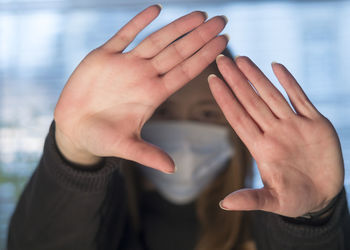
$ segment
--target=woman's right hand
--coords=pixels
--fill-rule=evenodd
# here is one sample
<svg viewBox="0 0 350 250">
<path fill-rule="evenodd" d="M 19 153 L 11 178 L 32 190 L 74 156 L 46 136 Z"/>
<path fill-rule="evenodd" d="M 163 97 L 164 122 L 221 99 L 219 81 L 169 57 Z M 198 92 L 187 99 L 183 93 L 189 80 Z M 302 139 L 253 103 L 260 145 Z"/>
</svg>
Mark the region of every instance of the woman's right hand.
<svg viewBox="0 0 350 250">
<path fill-rule="evenodd" d="M 100 157 L 112 156 L 134 161 L 161 171 L 169 173 L 174 172 L 174 163 L 169 155 L 156 146 L 146 142 L 140 136 L 141 130 L 146 121 L 151 117 L 157 107 L 171 95 L 204 70 L 226 46 L 228 42 L 226 36 L 217 36 L 223 29 L 226 23 L 225 17 L 219 16 L 215 17 L 206 22 L 206 14 L 198 11 L 191 13 L 176 20 L 149 36 L 129 52 L 123 53 L 124 49 L 133 41 L 136 35 L 158 16 L 160 8 L 157 4 L 147 8 L 137 15 L 110 39 L 106 43 L 89 53 L 74 71 L 65 85 L 55 109 L 54 117 L 56 126 L 56 140 L 59 150 L 68 160 L 83 165 L 90 165 L 99 161 Z M 190 33 L 173 43 L 172 42 L 189 31 Z"/>
</svg>

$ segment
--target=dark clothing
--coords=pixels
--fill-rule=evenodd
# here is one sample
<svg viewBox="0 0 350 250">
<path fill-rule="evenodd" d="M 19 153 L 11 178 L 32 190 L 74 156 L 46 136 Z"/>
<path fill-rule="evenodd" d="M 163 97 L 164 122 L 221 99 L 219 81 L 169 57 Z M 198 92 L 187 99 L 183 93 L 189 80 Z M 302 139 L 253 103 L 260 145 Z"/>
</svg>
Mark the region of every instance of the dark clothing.
<svg viewBox="0 0 350 250">
<path fill-rule="evenodd" d="M 8 250 L 92 250 L 101 249 L 105 250 L 128 249 L 167 249 L 193 249 L 198 231 L 198 224 L 196 220 L 194 204 L 179 206 L 174 205 L 164 200 L 155 192 L 146 193 L 141 199 L 141 234 L 137 235 L 133 229 L 127 208 L 125 183 L 118 169 L 123 160 L 118 158 L 105 158 L 101 165 L 92 170 L 80 169 L 67 162 L 60 154 L 55 143 L 54 128 L 53 122 L 45 142 L 44 152 L 39 164 L 25 188 L 21 196 L 10 222 L 8 240 Z M 306 250 L 340 250 L 350 249 L 350 218 L 344 189 L 335 205 L 335 209 L 327 221 L 317 226 L 298 222 L 275 214 L 264 212 L 253 212 L 253 221 L 254 237 L 259 250 L 287 250 L 291 249 Z"/>
</svg>

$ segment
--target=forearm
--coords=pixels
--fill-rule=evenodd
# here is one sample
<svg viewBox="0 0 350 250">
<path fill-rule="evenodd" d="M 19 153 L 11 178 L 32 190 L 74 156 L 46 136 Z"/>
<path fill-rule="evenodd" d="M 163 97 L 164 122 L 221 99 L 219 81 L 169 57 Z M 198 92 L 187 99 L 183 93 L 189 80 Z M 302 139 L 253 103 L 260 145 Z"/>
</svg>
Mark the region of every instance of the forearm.
<svg viewBox="0 0 350 250">
<path fill-rule="evenodd" d="M 50 132 L 45 142 L 44 153 L 39 165 L 26 186 L 21 196 L 11 220 L 9 228 L 8 245 L 8 250 L 27 249 L 25 250 L 58 249 L 84 249 L 88 250 L 97 249 L 96 237 L 100 229 L 102 212 L 109 184 L 112 178 L 118 177 L 116 173 L 119 163 L 118 159 L 112 158 L 105 159 L 101 166 L 97 169 L 89 171 L 85 171 L 74 168 L 62 157 L 56 147 L 54 137 L 54 124 L 50 127 Z M 122 182 L 120 177 L 119 198 L 121 204 L 125 204 Z M 123 213 L 123 205 L 119 205 L 120 213 Z"/>
</svg>

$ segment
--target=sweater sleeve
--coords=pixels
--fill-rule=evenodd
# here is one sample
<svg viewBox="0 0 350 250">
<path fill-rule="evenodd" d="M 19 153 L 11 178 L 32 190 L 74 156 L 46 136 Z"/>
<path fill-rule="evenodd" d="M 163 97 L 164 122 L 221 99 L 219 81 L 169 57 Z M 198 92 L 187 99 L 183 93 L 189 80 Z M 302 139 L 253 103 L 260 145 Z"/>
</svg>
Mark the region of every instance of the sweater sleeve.
<svg viewBox="0 0 350 250">
<path fill-rule="evenodd" d="M 271 213 L 261 211 L 255 212 L 253 216 L 254 220 L 254 225 L 253 223 L 255 239 L 259 250 L 281 250 L 279 249 L 290 250 L 294 249 L 303 250 L 350 250 L 350 240 L 348 236 L 350 235 L 350 218 L 346 198 L 345 190 L 344 187 L 336 203 L 333 211 L 328 220 L 319 225 L 315 225 L 302 223 L 295 220 L 286 219 L 285 217 Z"/>
<path fill-rule="evenodd" d="M 118 170 L 122 160 L 118 158 L 105 158 L 99 168 L 87 171 L 74 167 L 62 157 L 56 145 L 54 133 L 55 129 L 54 121 L 50 128 L 49 133 L 45 141 L 44 151 L 40 161 L 21 195 L 11 219 L 8 234 L 8 250 L 57 250 L 68 249 L 75 250 L 79 249 L 90 250 L 100 249 L 99 243 L 105 242 L 106 232 L 110 229 L 110 224 L 105 222 L 109 219 L 114 219 L 113 234 L 113 246 L 117 247 L 120 240 L 123 236 L 123 230 L 125 226 L 126 210 L 125 193 L 123 180 Z M 114 213 L 110 214 L 108 192 L 113 187 L 113 203 Z M 107 220 L 106 216 L 110 216 Z"/>
</svg>

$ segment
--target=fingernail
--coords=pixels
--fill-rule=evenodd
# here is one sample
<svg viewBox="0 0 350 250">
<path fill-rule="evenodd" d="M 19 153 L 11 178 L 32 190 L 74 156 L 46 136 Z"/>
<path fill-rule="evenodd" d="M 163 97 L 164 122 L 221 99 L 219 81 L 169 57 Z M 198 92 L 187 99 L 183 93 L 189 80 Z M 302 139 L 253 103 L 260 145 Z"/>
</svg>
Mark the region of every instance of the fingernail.
<svg viewBox="0 0 350 250">
<path fill-rule="evenodd" d="M 175 173 L 175 170 L 171 171 L 164 171 L 165 174 L 170 174 L 168 175 L 173 174 Z"/>
<path fill-rule="evenodd" d="M 226 57 L 222 54 L 219 54 L 216 58 L 216 60 L 219 60 L 221 58 Z"/>
<path fill-rule="evenodd" d="M 274 61 L 270 63 L 272 64 L 270 65 L 279 64 L 278 62 Z"/>
<path fill-rule="evenodd" d="M 169 169 L 163 170 L 163 173 L 168 174 L 172 174 L 176 172 L 176 166 L 175 166 L 171 169 Z"/>
<path fill-rule="evenodd" d="M 228 209 L 224 207 L 223 208 L 223 203 L 222 205 L 223 201 L 222 199 L 219 203 L 220 208 L 226 211 L 230 210 Z"/>
<path fill-rule="evenodd" d="M 206 20 L 208 17 L 208 13 L 204 11 L 202 11 L 203 14 Z"/>
<path fill-rule="evenodd" d="M 228 19 L 225 15 L 221 15 L 221 16 L 224 20 L 226 24 L 228 23 Z"/>
<path fill-rule="evenodd" d="M 174 174 L 177 170 L 177 166 L 175 165 L 173 169 L 170 171 L 164 173 L 168 174 Z"/>
<path fill-rule="evenodd" d="M 208 80 L 212 78 L 218 77 L 214 74 L 210 74 L 208 77 Z"/>
<path fill-rule="evenodd" d="M 234 60 L 237 60 L 238 57 L 239 59 L 240 55 L 236 55 L 235 57 L 234 55 Z"/>
<path fill-rule="evenodd" d="M 228 42 L 230 40 L 230 36 L 226 33 L 222 35 L 225 36 Z"/>
<path fill-rule="evenodd" d="M 160 10 L 162 10 L 163 6 L 159 3 L 155 5 L 159 6 Z"/>
</svg>

